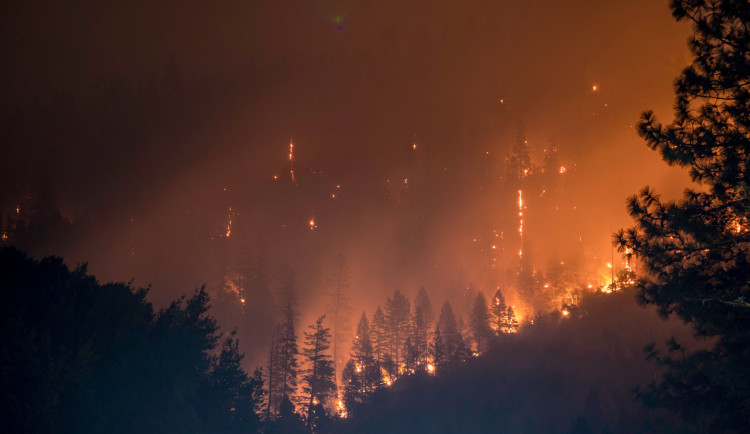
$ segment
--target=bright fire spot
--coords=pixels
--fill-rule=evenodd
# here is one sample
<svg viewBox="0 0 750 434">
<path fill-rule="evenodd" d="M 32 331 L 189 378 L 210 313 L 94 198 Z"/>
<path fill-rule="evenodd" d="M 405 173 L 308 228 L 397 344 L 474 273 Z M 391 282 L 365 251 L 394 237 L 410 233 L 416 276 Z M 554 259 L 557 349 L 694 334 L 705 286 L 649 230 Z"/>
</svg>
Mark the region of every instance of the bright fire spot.
<svg viewBox="0 0 750 434">
<path fill-rule="evenodd" d="M 319 402 L 315 396 L 312 401 L 313 405 L 317 405 Z"/>
<path fill-rule="evenodd" d="M 432 364 L 428 364 L 426 367 L 428 373 L 433 374 L 435 371 L 435 366 Z"/>
<path fill-rule="evenodd" d="M 408 179 L 406 178 L 404 178 L 403 182 L 405 183 L 403 184 L 408 184 Z"/>
<path fill-rule="evenodd" d="M 4 240 L 7 240 L 8 238 L 8 237 L 7 233 L 4 232 L 1 237 L 3 241 Z"/>
<path fill-rule="evenodd" d="M 416 150 L 417 146 L 417 144 L 415 143 L 412 145 L 412 149 Z"/>
<path fill-rule="evenodd" d="M 568 316 L 570 312 L 566 309 L 563 309 L 561 313 L 562 313 L 563 316 Z"/>
<path fill-rule="evenodd" d="M 598 92 L 598 85 L 594 84 L 593 86 L 592 84 L 592 91 L 596 92 L 597 90 Z"/>
<path fill-rule="evenodd" d="M 608 262 L 607 265 L 608 268 L 612 268 L 612 264 Z"/>
<path fill-rule="evenodd" d="M 331 193 L 331 198 L 335 198 L 336 196 L 334 192 L 332 195 Z"/>
<path fill-rule="evenodd" d="M 233 216 L 231 205 L 229 208 L 228 221 L 226 231 L 226 237 L 230 237 L 231 233 L 232 223 L 232 214 Z"/>
<path fill-rule="evenodd" d="M 315 222 L 314 218 L 311 218 L 308 223 L 310 231 L 311 230 L 313 230 L 317 228 L 316 222 Z"/>
<path fill-rule="evenodd" d="M 246 302 L 245 298 L 243 297 L 244 298 L 240 298 L 240 302 L 243 304 L 247 303 Z"/>
<path fill-rule="evenodd" d="M 566 172 L 566 168 L 565 166 L 561 166 L 559 170 L 560 175 L 561 174 L 564 174 Z"/>
<path fill-rule="evenodd" d="M 493 244 L 491 247 L 491 249 L 495 250 L 497 247 L 497 246 Z"/>
<path fill-rule="evenodd" d="M 276 180 L 278 180 L 278 175 L 273 175 L 273 179 Z"/>
</svg>

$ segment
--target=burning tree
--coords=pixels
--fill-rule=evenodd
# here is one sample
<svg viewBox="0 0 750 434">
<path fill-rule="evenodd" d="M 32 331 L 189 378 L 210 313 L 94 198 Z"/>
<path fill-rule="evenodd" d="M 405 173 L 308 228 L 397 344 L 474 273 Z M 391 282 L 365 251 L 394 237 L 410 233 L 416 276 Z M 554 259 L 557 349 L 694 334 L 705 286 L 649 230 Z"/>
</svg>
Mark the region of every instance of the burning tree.
<svg viewBox="0 0 750 434">
<path fill-rule="evenodd" d="M 674 18 L 694 24 L 689 44 L 695 58 L 676 80 L 675 120 L 667 126 L 658 123 L 651 111 L 644 112 L 638 130 L 651 149 L 659 150 L 666 163 L 689 168 L 692 180 L 702 186 L 686 190 L 680 201 L 664 201 L 648 186 L 629 200 L 628 211 L 636 222 L 635 227 L 618 233 L 615 238 L 622 250 L 630 249 L 640 258 L 648 276 L 639 282 L 639 301 L 656 305 L 663 317 L 674 314 L 693 325 L 698 336 L 715 338 L 712 349 L 688 353 L 675 341 L 670 342 L 667 354 L 650 347 L 650 356 L 668 369 L 662 380 L 650 386 L 643 395 L 651 402 L 678 412 L 702 432 L 742 432 L 750 423 L 750 233 L 747 226 L 750 215 L 750 35 L 750 4 L 745 0 L 674 0 L 671 5 Z"/>
</svg>

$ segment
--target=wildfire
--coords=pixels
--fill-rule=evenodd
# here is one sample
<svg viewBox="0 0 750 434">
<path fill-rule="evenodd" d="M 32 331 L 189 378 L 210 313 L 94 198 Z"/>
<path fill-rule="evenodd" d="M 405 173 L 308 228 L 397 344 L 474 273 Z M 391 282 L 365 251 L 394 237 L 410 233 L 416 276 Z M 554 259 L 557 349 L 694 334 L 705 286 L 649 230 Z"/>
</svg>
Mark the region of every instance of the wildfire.
<svg viewBox="0 0 750 434">
<path fill-rule="evenodd" d="M 290 170 L 290 174 L 292 181 L 296 183 L 295 175 L 294 173 L 293 156 L 293 152 L 294 146 L 292 141 L 290 141 L 289 148 L 289 152 Z"/>
<path fill-rule="evenodd" d="M 318 227 L 314 219 L 315 218 L 311 218 L 308 222 L 308 226 L 310 230 L 314 230 Z"/>
<path fill-rule="evenodd" d="M 564 317 L 570 316 L 569 315 L 570 313 L 568 309 L 563 309 L 561 312 Z"/>
<path fill-rule="evenodd" d="M 226 231 L 226 237 L 230 237 L 231 233 L 232 225 L 232 217 L 233 215 L 232 208 L 230 205 L 229 209 L 227 226 Z"/>
<path fill-rule="evenodd" d="M 340 397 L 337 401 L 336 406 L 336 411 L 338 416 L 342 418 L 347 418 L 348 414 L 346 410 L 343 402 L 341 398 Z"/>
<path fill-rule="evenodd" d="M 426 366 L 426 368 L 428 373 L 430 374 L 434 374 L 435 370 L 435 366 L 431 363 Z"/>
<path fill-rule="evenodd" d="M 567 170 L 565 166 L 561 166 L 559 170 L 559 173 L 562 174 L 566 173 L 566 169 Z"/>
</svg>

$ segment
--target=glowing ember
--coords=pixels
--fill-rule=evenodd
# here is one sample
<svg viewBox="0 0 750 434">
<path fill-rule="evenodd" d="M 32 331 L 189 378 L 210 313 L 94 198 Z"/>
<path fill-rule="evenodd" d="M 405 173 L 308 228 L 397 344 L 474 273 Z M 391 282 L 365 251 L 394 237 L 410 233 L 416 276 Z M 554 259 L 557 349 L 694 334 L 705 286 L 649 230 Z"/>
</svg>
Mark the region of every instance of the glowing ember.
<svg viewBox="0 0 750 434">
<path fill-rule="evenodd" d="M 559 173 L 562 174 L 566 173 L 566 168 L 565 166 L 561 166 L 559 170 Z"/>
<path fill-rule="evenodd" d="M 565 317 L 569 316 L 570 312 L 567 309 L 563 309 L 561 312 L 564 317 Z"/>
<path fill-rule="evenodd" d="M 313 230 L 317 228 L 318 227 L 314 219 L 315 218 L 311 218 L 308 222 L 308 226 L 310 230 Z"/>
<path fill-rule="evenodd" d="M 435 370 L 435 366 L 432 364 L 428 364 L 426 367 L 428 373 L 433 374 L 434 374 Z"/>
<path fill-rule="evenodd" d="M 228 217 L 228 221 L 226 231 L 226 237 L 230 237 L 231 233 L 232 225 L 232 217 L 233 215 L 232 208 L 230 205 L 229 210 Z"/>
</svg>

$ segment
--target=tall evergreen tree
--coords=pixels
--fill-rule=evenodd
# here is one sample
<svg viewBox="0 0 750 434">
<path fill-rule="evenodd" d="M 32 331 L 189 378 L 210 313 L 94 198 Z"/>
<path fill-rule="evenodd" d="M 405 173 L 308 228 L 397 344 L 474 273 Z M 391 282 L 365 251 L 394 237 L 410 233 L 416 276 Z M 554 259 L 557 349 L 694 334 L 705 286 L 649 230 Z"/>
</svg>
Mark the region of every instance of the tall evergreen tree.
<svg viewBox="0 0 750 434">
<path fill-rule="evenodd" d="M 506 322 L 507 316 L 507 306 L 503 294 L 499 288 L 495 293 L 490 306 L 491 324 L 496 334 L 504 333 L 504 331 L 508 326 Z"/>
<path fill-rule="evenodd" d="M 440 333 L 445 360 L 452 361 L 459 355 L 460 350 L 464 347 L 463 338 L 460 332 L 450 303 L 446 300 L 442 307 L 437 326 Z"/>
<path fill-rule="evenodd" d="M 492 333 L 490 326 L 490 318 L 486 299 L 482 291 L 478 291 L 476 296 L 472 304 L 470 327 L 475 346 L 476 352 L 480 354 L 484 352 L 487 349 Z"/>
<path fill-rule="evenodd" d="M 422 368 L 427 365 L 428 343 L 428 327 L 424 319 L 422 308 L 423 307 L 418 305 L 415 310 L 413 329 L 413 342 L 416 359 L 416 365 Z"/>
<path fill-rule="evenodd" d="M 743 432 L 750 426 L 750 247 L 750 30 L 750 4 L 745 0 L 672 0 L 671 7 L 675 19 L 692 23 L 694 31 L 689 43 L 694 59 L 675 82 L 675 120 L 667 126 L 658 123 L 652 111 L 644 112 L 637 130 L 651 149 L 658 150 L 668 164 L 689 168 L 691 178 L 702 186 L 687 190 L 680 201 L 664 201 L 648 186 L 629 200 L 628 211 L 636 222 L 635 227 L 616 235 L 621 248 L 633 251 L 643 263 L 647 275 L 639 284 L 639 301 L 656 305 L 662 316 L 676 315 L 694 326 L 697 335 L 713 338 L 714 346 L 708 349 L 687 354 L 678 343 L 670 342 L 667 356 L 652 349 L 651 355 L 667 368 L 665 376 L 645 393 L 650 401 L 678 412 L 700 432 Z"/>
<path fill-rule="evenodd" d="M 388 297 L 385 307 L 385 312 L 387 327 L 387 333 L 389 353 L 395 364 L 395 375 L 398 376 L 399 371 L 402 360 L 401 350 L 406 339 L 410 333 L 410 304 L 408 299 L 399 292 L 401 291 L 395 290 L 392 298 Z"/>
<path fill-rule="evenodd" d="M 371 340 L 371 334 L 368 320 L 364 312 L 358 324 L 355 337 L 352 343 L 352 349 L 351 360 L 355 362 L 356 374 L 359 378 L 359 383 L 361 387 L 362 396 L 366 396 L 382 384 L 382 378 L 379 365 L 375 359 L 374 352 Z"/>
<path fill-rule="evenodd" d="M 314 324 L 309 326 L 312 332 L 305 332 L 305 345 L 303 353 L 307 363 L 307 368 L 302 376 L 303 384 L 303 391 L 306 395 L 308 400 L 307 423 L 308 430 L 313 430 L 314 425 L 313 409 L 317 404 L 326 402 L 335 396 L 336 390 L 335 374 L 333 361 L 327 352 L 331 346 L 331 334 L 330 329 L 323 326 L 325 315 L 318 318 Z"/>
<path fill-rule="evenodd" d="M 433 325 L 435 318 L 434 312 L 432 306 L 431 301 L 423 285 L 419 290 L 417 296 L 415 300 L 415 310 L 420 309 L 425 326 L 429 329 Z"/>
<path fill-rule="evenodd" d="M 345 336 L 348 336 L 351 330 L 351 316 L 352 310 L 351 303 L 350 272 L 346 257 L 341 253 L 337 256 L 335 266 L 329 279 L 330 291 L 328 294 L 328 301 L 327 312 L 332 324 L 332 337 L 333 357 L 337 383 L 339 368 L 343 356 L 341 348 Z"/>
<path fill-rule="evenodd" d="M 386 319 L 382 309 L 378 306 L 373 316 L 373 328 L 372 332 L 373 342 L 373 347 L 375 354 L 375 358 L 378 363 L 382 363 L 387 352 Z"/>
<path fill-rule="evenodd" d="M 295 323 L 298 315 L 296 286 L 294 272 L 284 266 L 279 276 L 280 281 L 277 292 L 280 302 L 281 314 L 283 321 L 277 346 L 278 362 L 278 368 L 280 375 L 280 380 L 279 384 L 282 398 L 287 397 L 293 404 L 296 398 L 297 379 L 299 367 L 297 357 L 299 353 Z"/>
</svg>

